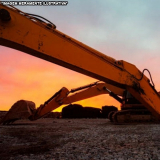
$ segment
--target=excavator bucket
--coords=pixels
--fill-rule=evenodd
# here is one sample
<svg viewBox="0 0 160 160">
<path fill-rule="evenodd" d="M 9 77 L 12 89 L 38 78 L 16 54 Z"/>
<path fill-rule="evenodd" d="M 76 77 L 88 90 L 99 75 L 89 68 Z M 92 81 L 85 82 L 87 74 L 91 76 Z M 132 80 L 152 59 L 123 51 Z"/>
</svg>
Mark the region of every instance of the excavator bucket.
<svg viewBox="0 0 160 160">
<path fill-rule="evenodd" d="M 12 123 L 17 120 L 22 119 L 26 119 L 30 117 L 28 116 L 31 116 L 35 110 L 36 109 L 35 107 L 35 103 L 31 101 L 21 100 L 18 101 L 14 104 L 13 105 L 6 115 L 4 116 L 0 122 L 0 124 L 7 124 Z"/>
</svg>

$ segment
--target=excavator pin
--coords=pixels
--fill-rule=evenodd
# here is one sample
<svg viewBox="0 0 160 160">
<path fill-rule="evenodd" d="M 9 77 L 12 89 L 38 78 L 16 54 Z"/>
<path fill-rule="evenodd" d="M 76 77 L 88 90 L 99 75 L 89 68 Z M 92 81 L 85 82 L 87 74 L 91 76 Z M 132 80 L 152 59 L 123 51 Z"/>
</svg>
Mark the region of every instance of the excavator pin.
<svg viewBox="0 0 160 160">
<path fill-rule="evenodd" d="M 0 19 L 3 21 L 10 21 L 11 19 L 10 13 L 5 9 L 0 9 Z"/>
</svg>

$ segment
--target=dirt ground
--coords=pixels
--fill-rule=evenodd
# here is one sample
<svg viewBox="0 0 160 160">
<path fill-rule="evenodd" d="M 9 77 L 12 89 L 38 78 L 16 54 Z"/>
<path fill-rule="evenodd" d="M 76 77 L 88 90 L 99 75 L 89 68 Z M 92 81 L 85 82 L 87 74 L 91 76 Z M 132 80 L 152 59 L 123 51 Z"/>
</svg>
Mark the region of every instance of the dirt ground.
<svg viewBox="0 0 160 160">
<path fill-rule="evenodd" d="M 69 132 L 74 131 L 86 129 L 87 127 L 93 125 L 93 122 L 97 124 L 97 120 L 87 120 L 87 124 L 85 119 L 78 120 L 68 119 L 58 119 L 46 118 L 44 119 L 40 119 L 36 121 L 23 120 L 19 120 L 10 125 L 0 125 L 0 158 L 8 160 L 9 158 L 13 158 L 17 156 L 18 155 L 27 155 L 40 154 L 38 153 L 44 154 L 51 150 L 53 150 L 57 147 L 64 145 L 59 142 L 59 139 Z M 103 121 L 106 122 L 106 120 Z"/>
<path fill-rule="evenodd" d="M 86 144 L 90 143 L 89 138 L 92 138 L 91 134 L 95 135 L 99 135 L 94 143 L 98 143 L 97 145 L 105 140 L 105 137 L 110 137 L 110 142 L 106 142 L 106 146 L 107 145 L 115 140 L 116 140 L 114 144 L 117 149 L 120 147 L 126 148 L 124 134 L 126 138 L 129 135 L 133 139 L 134 145 L 139 145 L 140 142 L 145 144 L 146 138 L 148 139 L 148 143 L 150 143 L 149 147 L 155 147 L 156 143 L 156 149 L 159 153 L 160 150 L 160 146 L 159 142 L 160 138 L 159 134 L 160 128 L 159 124 L 122 125 L 114 125 L 110 123 L 108 119 L 60 119 L 44 118 L 46 119 L 41 119 L 32 122 L 28 120 L 20 120 L 11 125 L 0 125 L 0 154 L 1 160 L 18 159 L 38 159 L 51 159 L 51 155 L 55 160 L 62 159 L 59 157 L 56 158 L 55 151 L 58 147 L 59 150 L 69 143 L 75 143 L 75 145 L 78 149 L 76 143 L 81 146 L 80 141 L 83 142 L 86 138 L 85 142 Z M 132 142 L 128 138 L 127 146 L 130 141 L 130 145 L 132 148 Z M 119 135 L 123 140 L 119 141 L 120 138 L 116 139 Z M 76 136 L 77 134 L 79 139 L 76 141 Z M 64 159 L 68 159 L 66 154 Z M 73 146 L 71 149 L 76 150 Z M 88 134 L 88 138 L 84 136 Z M 67 134 L 69 138 L 65 138 Z M 151 137 L 148 137 L 150 133 Z M 153 134 L 151 133 L 153 129 Z M 123 143 L 123 146 L 120 145 Z M 72 152 L 71 150 L 68 152 Z M 100 138 L 100 140 L 97 139 Z M 112 148 L 112 146 L 109 147 Z M 147 153 L 150 154 L 150 152 Z M 51 154 L 54 153 L 54 155 Z"/>
</svg>

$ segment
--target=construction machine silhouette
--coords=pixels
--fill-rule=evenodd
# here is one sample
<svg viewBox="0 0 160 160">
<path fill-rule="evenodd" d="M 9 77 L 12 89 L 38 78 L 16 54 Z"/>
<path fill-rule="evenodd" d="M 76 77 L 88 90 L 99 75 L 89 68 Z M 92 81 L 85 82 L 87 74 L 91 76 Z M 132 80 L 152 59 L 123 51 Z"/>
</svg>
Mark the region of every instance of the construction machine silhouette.
<svg viewBox="0 0 160 160">
<path fill-rule="evenodd" d="M 80 42 L 57 30 L 55 25 L 41 16 L 25 13 L 12 6 L 7 6 L 0 4 L 0 45 L 1 45 L 16 49 L 59 65 L 99 80 L 99 81 L 92 84 L 74 89 L 70 91 L 64 87 L 37 109 L 32 109 L 28 112 L 31 114 L 27 118 L 34 120 L 39 118 L 51 111 L 64 104 L 68 104 L 87 98 L 103 94 L 108 94 L 120 102 L 122 110 L 114 112 L 109 115 L 111 121 L 119 123 L 137 121 L 147 121 L 160 120 L 160 97 L 155 88 L 151 75 L 150 76 L 150 80 L 144 75 L 144 71 L 149 71 L 145 68 L 142 72 L 134 65 L 122 60 L 116 60 Z M 4 118 L 0 123 L 7 123 L 14 119 L 14 106 Z M 21 110 L 16 110 L 16 112 L 21 112 Z"/>
</svg>

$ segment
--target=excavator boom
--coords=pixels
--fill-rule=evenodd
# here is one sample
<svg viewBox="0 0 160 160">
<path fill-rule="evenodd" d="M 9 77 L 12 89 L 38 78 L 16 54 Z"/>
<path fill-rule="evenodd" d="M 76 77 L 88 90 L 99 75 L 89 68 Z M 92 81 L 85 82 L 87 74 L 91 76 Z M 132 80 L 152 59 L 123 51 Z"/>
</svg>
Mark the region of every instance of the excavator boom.
<svg viewBox="0 0 160 160">
<path fill-rule="evenodd" d="M 1 21 L 1 31 L 0 44 L 6 46 L 25 52 L 32 55 L 46 60 L 57 64 L 73 70 L 92 77 L 103 81 L 117 84 L 119 86 L 124 87 L 125 83 L 124 81 L 125 77 L 125 73 L 122 68 L 122 64 L 118 63 L 116 60 L 101 53 L 72 38 L 59 31 L 54 28 L 50 27 L 25 13 L 14 8 L 9 8 L 5 6 L 1 6 L 8 11 L 11 17 L 10 21 Z M 113 72 L 115 74 L 109 74 Z M 105 76 L 108 74 L 108 77 Z M 117 80 L 118 77 L 119 83 Z"/>
<path fill-rule="evenodd" d="M 149 79 L 132 64 L 122 60 L 118 61 L 97 51 L 82 43 L 72 38 L 57 30 L 53 24 L 49 24 L 38 19 L 36 16 L 25 13 L 17 9 L 12 6 L 5 6 L 1 4 L 0 7 L 0 45 L 1 45 L 16 49 L 37 57 L 41 58 L 78 72 L 97 79 L 113 86 L 116 86 L 117 88 L 126 89 L 150 111 L 160 120 L 160 98 L 158 94 L 153 85 L 150 84 Z"/>
</svg>

